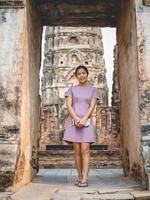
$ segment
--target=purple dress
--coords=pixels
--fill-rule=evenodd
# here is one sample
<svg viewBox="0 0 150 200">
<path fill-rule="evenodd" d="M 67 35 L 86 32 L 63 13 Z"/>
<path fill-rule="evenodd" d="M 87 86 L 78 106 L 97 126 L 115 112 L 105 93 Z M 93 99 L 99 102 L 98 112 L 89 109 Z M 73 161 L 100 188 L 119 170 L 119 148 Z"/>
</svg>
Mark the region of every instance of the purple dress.
<svg viewBox="0 0 150 200">
<path fill-rule="evenodd" d="M 99 99 L 99 94 L 96 88 L 92 86 L 84 86 L 74 85 L 76 86 L 71 86 L 65 94 L 65 97 L 69 96 L 72 97 L 73 103 L 72 107 L 77 115 L 77 116 L 81 118 L 84 117 L 88 109 L 89 109 L 90 103 L 93 97 L 94 98 Z M 95 142 L 95 129 L 93 125 L 93 118 L 91 115 L 90 120 L 90 125 L 87 127 L 83 127 L 81 128 L 77 127 L 73 124 L 71 116 L 69 114 L 69 117 L 68 117 L 65 129 L 63 140 L 67 142 L 76 142 L 80 143 L 85 142 L 91 143 Z"/>
</svg>

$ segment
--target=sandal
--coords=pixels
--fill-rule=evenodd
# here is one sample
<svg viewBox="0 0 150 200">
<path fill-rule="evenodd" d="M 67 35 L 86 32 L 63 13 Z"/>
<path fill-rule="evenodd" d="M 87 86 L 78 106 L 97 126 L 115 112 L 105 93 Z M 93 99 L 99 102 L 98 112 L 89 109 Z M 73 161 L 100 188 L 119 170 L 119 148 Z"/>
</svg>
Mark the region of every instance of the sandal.
<svg viewBox="0 0 150 200">
<path fill-rule="evenodd" d="M 74 183 L 74 185 L 79 185 L 80 182 L 82 182 L 78 179 L 76 179 Z"/>
<path fill-rule="evenodd" d="M 87 187 L 88 186 L 88 182 L 86 181 L 80 181 L 78 185 L 78 187 Z"/>
</svg>

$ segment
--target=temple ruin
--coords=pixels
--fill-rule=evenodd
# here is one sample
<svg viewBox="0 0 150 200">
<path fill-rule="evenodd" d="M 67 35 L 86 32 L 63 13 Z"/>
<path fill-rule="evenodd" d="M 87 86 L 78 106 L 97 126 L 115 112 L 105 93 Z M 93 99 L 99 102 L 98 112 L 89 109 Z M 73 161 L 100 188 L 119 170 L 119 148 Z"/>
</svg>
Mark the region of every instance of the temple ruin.
<svg viewBox="0 0 150 200">
<path fill-rule="evenodd" d="M 117 31 L 118 59 L 118 64 L 117 68 L 118 72 L 119 98 L 119 126 L 121 141 L 121 152 L 124 174 L 132 177 L 148 188 L 150 181 L 150 149 L 149 145 L 150 141 L 150 72 L 149 64 L 150 60 L 150 33 L 149 21 L 150 13 L 150 0 L 111 0 L 107 1 L 99 0 L 95 1 L 89 0 L 85 1 L 81 0 L 4 0 L 0 0 L 0 42 L 1 46 L 0 51 L 0 110 L 1 110 L 0 121 L 0 190 L 11 189 L 17 188 L 30 182 L 37 172 L 39 167 L 38 158 L 40 134 L 40 122 L 41 110 L 40 112 L 41 99 L 39 93 L 39 75 L 41 59 L 41 43 L 43 26 L 47 26 L 106 27 L 116 27 Z M 79 61 L 79 57 L 72 57 L 73 62 Z M 73 43 L 78 40 L 72 37 L 71 42 Z M 63 80 L 63 76 L 60 72 L 59 80 Z"/>
</svg>

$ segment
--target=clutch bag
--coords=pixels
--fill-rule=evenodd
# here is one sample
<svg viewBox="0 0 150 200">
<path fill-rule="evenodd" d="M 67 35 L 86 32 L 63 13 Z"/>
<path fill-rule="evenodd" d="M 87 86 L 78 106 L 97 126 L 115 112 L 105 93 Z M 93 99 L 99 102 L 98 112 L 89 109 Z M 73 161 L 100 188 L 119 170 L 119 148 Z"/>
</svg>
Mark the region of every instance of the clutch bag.
<svg viewBox="0 0 150 200">
<path fill-rule="evenodd" d="M 84 127 L 88 127 L 90 124 L 90 119 L 89 117 L 84 125 Z M 72 124 L 74 127 L 75 124 L 74 119 L 72 119 Z"/>
<path fill-rule="evenodd" d="M 90 125 L 90 118 L 88 118 L 84 126 L 87 127 Z"/>
</svg>

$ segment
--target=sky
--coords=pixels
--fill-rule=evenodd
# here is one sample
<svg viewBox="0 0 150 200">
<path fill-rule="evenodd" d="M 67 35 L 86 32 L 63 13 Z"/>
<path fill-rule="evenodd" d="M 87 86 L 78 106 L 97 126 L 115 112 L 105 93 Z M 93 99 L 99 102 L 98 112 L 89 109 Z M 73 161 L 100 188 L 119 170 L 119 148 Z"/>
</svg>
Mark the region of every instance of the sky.
<svg viewBox="0 0 150 200">
<path fill-rule="evenodd" d="M 107 71 L 106 75 L 107 79 L 107 83 L 109 90 L 109 98 L 108 103 L 110 107 L 111 104 L 112 88 L 112 83 L 113 67 L 113 52 L 114 46 L 116 43 L 116 29 L 114 28 L 102 28 L 102 37 L 104 49 L 104 53 L 105 65 Z M 43 30 L 42 48 L 42 53 L 41 66 L 42 66 L 43 66 L 44 51 L 44 45 L 45 39 L 44 41 L 45 30 L 45 26 Z M 42 67 L 41 68 L 40 73 L 40 78 L 42 75 Z M 41 89 L 41 79 L 40 81 L 40 87 Z M 41 94 L 41 90 L 40 89 L 40 94 Z"/>
<path fill-rule="evenodd" d="M 41 55 L 42 59 L 41 57 L 41 62 L 40 75 L 40 84 L 39 93 L 41 96 L 41 78 L 43 75 L 42 70 L 43 72 L 43 63 L 45 56 L 44 55 L 44 51 L 45 37 L 45 32 L 46 28 L 44 25 L 43 29 L 42 38 L 42 48 Z"/>
<path fill-rule="evenodd" d="M 103 28 L 101 29 L 102 31 L 102 35 L 103 39 L 101 40 L 103 40 L 104 52 L 105 66 L 107 71 L 106 75 L 107 79 L 107 83 L 109 90 L 109 107 L 111 104 L 112 88 L 112 84 L 113 66 L 114 68 L 113 63 L 113 52 L 114 46 L 116 43 L 116 29 L 114 28 Z"/>
</svg>

